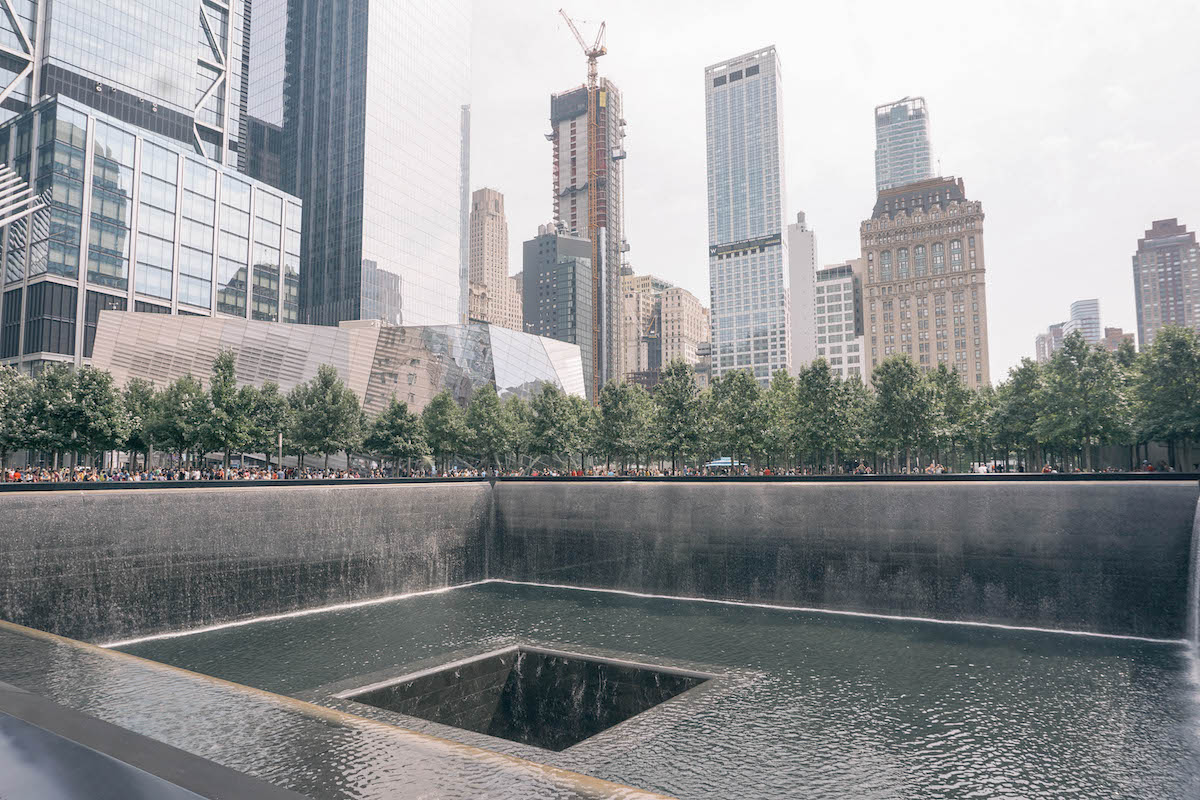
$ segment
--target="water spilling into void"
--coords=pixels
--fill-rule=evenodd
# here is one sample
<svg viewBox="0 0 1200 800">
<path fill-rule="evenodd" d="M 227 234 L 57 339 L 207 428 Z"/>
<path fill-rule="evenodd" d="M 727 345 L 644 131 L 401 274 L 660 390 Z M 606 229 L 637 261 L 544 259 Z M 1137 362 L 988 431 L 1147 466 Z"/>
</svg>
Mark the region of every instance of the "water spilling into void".
<svg viewBox="0 0 1200 800">
<path fill-rule="evenodd" d="M 1193 674 L 1198 687 L 1200 687 L 1200 501 L 1198 501 L 1191 540 L 1191 550 L 1188 597 L 1187 636 L 1191 646 L 1193 661 Z"/>
<path fill-rule="evenodd" d="M 1188 645 L 860 616 L 850 616 L 527 585 L 489 583 L 433 595 L 126 644 L 125 652 L 443 737 L 681 798 L 830 798 L 1107 797 L 1193 800 L 1200 795 L 1200 704 Z M 357 796 L 352 772 L 339 783 L 312 787 L 324 796 Z M 574 729 L 539 741 L 535 731 L 547 718 Z"/>
</svg>

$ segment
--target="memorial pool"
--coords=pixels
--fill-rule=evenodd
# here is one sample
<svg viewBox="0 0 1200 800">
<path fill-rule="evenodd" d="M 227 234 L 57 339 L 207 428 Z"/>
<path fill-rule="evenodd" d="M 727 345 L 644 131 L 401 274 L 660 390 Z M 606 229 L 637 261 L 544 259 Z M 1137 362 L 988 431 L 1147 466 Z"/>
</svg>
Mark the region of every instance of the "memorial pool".
<svg viewBox="0 0 1200 800">
<path fill-rule="evenodd" d="M 1190 647 L 1173 643 L 797 611 L 498 582 L 336 611 L 313 613 L 119 645 L 131 654 L 492 750 L 680 798 L 1040 798 L 1064 796 L 1193 800 L 1200 795 L 1200 690 Z M 434 723 L 337 696 L 517 644 L 700 673 L 716 677 L 559 752 Z M 325 796 L 354 796 L 346 787 L 325 786 Z"/>
</svg>

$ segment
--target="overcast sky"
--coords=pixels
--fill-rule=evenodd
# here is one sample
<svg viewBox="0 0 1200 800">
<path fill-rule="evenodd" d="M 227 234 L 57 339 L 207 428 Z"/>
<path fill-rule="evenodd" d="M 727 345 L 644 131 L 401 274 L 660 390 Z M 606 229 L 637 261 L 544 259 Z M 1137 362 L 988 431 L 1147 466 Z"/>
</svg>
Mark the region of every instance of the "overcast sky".
<svg viewBox="0 0 1200 800">
<path fill-rule="evenodd" d="M 851 0 L 832 2 L 561 0 L 576 20 L 607 21 L 607 50 L 599 69 L 622 89 L 627 120 L 625 218 L 631 266 L 687 288 L 708 305 L 703 67 L 774 43 L 783 65 L 788 219 L 801 209 L 816 232 L 820 264 L 859 256 L 858 229 L 874 205 L 873 106 L 909 95 L 924 95 L 930 109 L 934 154 L 943 174 L 963 177 L 968 197 L 984 204 L 991 368 L 994 382 L 1033 350 L 1035 334 L 1066 317 L 1072 300 L 1099 297 L 1103 324 L 1136 331 L 1130 256 L 1152 219 L 1176 216 L 1193 231 L 1200 226 L 1200 5 L 1172 0 L 996 2 L 883 2 Z M 506 195 L 511 273 L 520 270 L 521 243 L 552 217 L 548 95 L 585 82 L 587 61 L 558 15 L 559 1 L 477 0 L 475 8 L 471 185 L 495 187 Z"/>
</svg>

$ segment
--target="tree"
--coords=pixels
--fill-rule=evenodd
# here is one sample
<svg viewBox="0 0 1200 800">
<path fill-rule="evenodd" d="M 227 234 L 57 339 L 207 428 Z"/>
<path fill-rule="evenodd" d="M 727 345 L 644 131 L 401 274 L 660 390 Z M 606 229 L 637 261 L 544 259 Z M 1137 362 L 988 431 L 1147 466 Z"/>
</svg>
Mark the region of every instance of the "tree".
<svg viewBox="0 0 1200 800">
<path fill-rule="evenodd" d="M 175 453 L 183 460 L 184 455 L 199 448 L 202 440 L 202 426 L 208 416 L 209 400 L 199 381 L 190 375 L 185 375 L 168 385 L 163 391 L 158 393 L 145 431 L 152 445 L 168 452 Z"/>
<path fill-rule="evenodd" d="M 72 446 L 74 429 L 77 420 L 73 406 L 74 377 L 71 367 L 65 364 L 45 365 L 34 380 L 29 408 L 27 435 L 27 444 L 33 450 L 51 453 L 53 457 L 53 467 L 58 468 L 60 454 Z"/>
<path fill-rule="evenodd" d="M 861 459 L 867 451 L 870 413 L 874 402 L 871 390 L 864 384 L 859 376 L 855 375 L 846 380 L 838 381 L 835 385 L 838 400 L 835 405 L 834 426 L 835 435 L 832 444 L 834 451 Z"/>
<path fill-rule="evenodd" d="M 567 453 L 574 451 L 580 454 L 580 468 L 584 469 L 587 456 L 593 451 L 596 445 L 599 416 L 598 409 L 583 397 L 578 395 L 567 395 L 567 400 L 573 424 Z"/>
<path fill-rule="evenodd" d="M 950 451 L 950 461 L 953 465 L 957 458 L 957 446 L 967 440 L 973 394 L 957 370 L 947 368 L 946 362 L 939 362 L 937 367 L 926 374 L 931 405 L 929 417 L 929 441 L 940 460 Z"/>
<path fill-rule="evenodd" d="M 774 374 L 766 391 L 763 396 L 765 428 L 763 432 L 763 444 L 768 457 L 768 466 L 772 455 L 780 456 L 786 463 L 792 463 L 797 449 L 799 424 L 797 387 L 795 379 L 784 369 L 780 369 Z"/>
<path fill-rule="evenodd" d="M 1080 332 L 1076 331 L 1068 335 L 1049 363 L 1041 397 L 1042 413 L 1037 424 L 1042 440 L 1082 454 L 1085 468 L 1091 470 L 1093 448 L 1111 441 L 1120 430 L 1120 400 L 1118 373 L 1112 355 L 1103 348 L 1089 346 Z"/>
<path fill-rule="evenodd" d="M 534 452 L 547 457 L 559 457 L 569 451 L 576 426 L 572 418 L 571 406 L 563 392 L 554 384 L 546 383 L 530 404 L 533 414 L 531 429 L 531 436 Z"/>
<path fill-rule="evenodd" d="M 425 429 L 425 437 L 434 455 L 439 461 L 443 470 L 448 469 L 450 457 L 468 444 L 468 433 L 463 413 L 448 390 L 443 390 L 430 401 L 423 411 L 421 416 Z"/>
<path fill-rule="evenodd" d="M 761 399 L 762 392 L 758 383 L 751 373 L 745 370 L 735 370 L 716 378 L 712 383 L 709 413 L 713 430 L 713 438 L 720 448 L 728 452 L 735 467 L 741 458 L 753 459 L 763 452 L 762 432 L 765 428 L 765 409 Z"/>
<path fill-rule="evenodd" d="M 416 414 L 408 410 L 407 404 L 401 402 L 393 395 L 384 411 L 372 422 L 365 444 L 366 448 L 391 459 L 397 471 L 401 461 L 409 461 L 426 457 L 430 452 L 425 440 L 425 430 L 421 418 Z"/>
<path fill-rule="evenodd" d="M 479 387 L 472 397 L 466 412 L 467 446 L 471 453 L 486 466 L 496 466 L 501 456 L 507 451 L 508 433 L 504 408 L 499 399 L 494 384 L 488 382 Z"/>
<path fill-rule="evenodd" d="M 596 449 L 604 454 L 609 464 L 615 457 L 624 468 L 643 451 L 648 442 L 650 407 L 649 399 L 642 387 L 633 383 L 610 380 L 601 390 L 598 406 L 599 413 L 596 428 Z"/>
<path fill-rule="evenodd" d="M 1178 460 L 1183 470 L 1191 469 L 1190 442 L 1200 438 L 1200 340 L 1192 329 L 1176 326 L 1164 326 L 1157 331 L 1150 347 L 1142 354 L 1141 375 L 1137 387 L 1142 425 L 1146 438 L 1164 440 L 1182 451 Z"/>
<path fill-rule="evenodd" d="M 661 371 L 661 382 L 653 396 L 654 429 L 658 446 L 665 453 L 669 453 L 672 461 L 672 470 L 678 470 L 680 458 L 687 459 L 697 451 L 700 438 L 700 393 L 695 383 L 693 368 L 681 359 L 675 359 Z"/>
<path fill-rule="evenodd" d="M 917 365 L 905 353 L 884 359 L 872 372 L 872 381 L 875 391 L 875 441 L 887 451 L 897 456 L 903 451 L 906 469 L 911 469 L 913 452 L 929 438 L 929 420 L 930 394 Z"/>
<path fill-rule="evenodd" d="M 72 395 L 75 422 L 73 426 L 74 448 L 77 452 L 83 452 L 96 459 L 104 452 L 122 447 L 127 440 L 130 427 L 121 394 L 116 390 L 112 376 L 109 372 L 86 366 L 74 372 Z"/>
<path fill-rule="evenodd" d="M 363 418 L 357 395 L 344 384 L 333 366 L 322 363 L 313 379 L 294 388 L 287 397 L 294 424 L 293 449 L 301 454 L 312 453 L 324 455 L 326 468 L 330 454 L 344 451 L 348 454 L 361 439 Z"/>
<path fill-rule="evenodd" d="M 1002 450 L 1006 461 L 1010 451 L 1021 453 L 1029 471 L 1035 470 L 1040 442 L 1038 435 L 1038 421 L 1041 409 L 1043 370 L 1039 364 L 1028 358 L 1023 358 L 1019 365 L 1010 370 L 1007 380 L 997 388 L 994 403 L 988 423 L 993 443 Z"/>
<path fill-rule="evenodd" d="M 26 447 L 30 436 L 29 418 L 33 396 L 33 382 L 12 367 L 0 366 L 0 470 L 6 466 L 8 453 Z"/>
<path fill-rule="evenodd" d="M 223 350 L 213 361 L 209 387 L 209 415 L 201 427 L 202 443 L 206 450 L 223 452 L 223 462 L 226 469 L 230 467 L 230 454 L 234 451 L 242 452 L 250 442 L 251 434 L 250 426 L 254 391 L 239 391 L 236 380 L 235 365 L 236 356 L 232 350 Z"/>
<path fill-rule="evenodd" d="M 243 387 L 251 390 L 243 400 L 243 404 L 250 409 L 247 446 L 251 452 L 264 454 L 268 467 L 271 465 L 271 456 L 279 446 L 279 437 L 288 433 L 291 412 L 287 398 L 282 393 L 277 383 L 268 380 L 261 388 Z"/>
<path fill-rule="evenodd" d="M 844 427 L 849 421 L 843 408 L 840 382 L 823 357 L 819 357 L 799 372 L 796 383 L 796 449 L 819 471 L 829 464 L 842 444 Z"/>
<path fill-rule="evenodd" d="M 513 453 L 515 461 L 515 465 L 518 470 L 522 469 L 522 455 L 532 453 L 535 449 L 535 443 L 533 437 L 533 430 L 535 415 L 529 403 L 519 396 L 514 394 L 505 401 L 504 407 L 505 427 L 507 434 L 507 450 Z"/>
<path fill-rule="evenodd" d="M 129 426 L 129 432 L 122 447 L 130 453 L 131 468 L 136 468 L 136 454 L 143 454 L 143 464 L 147 463 L 152 443 L 149 434 L 149 426 L 154 412 L 156 400 L 156 392 L 153 384 L 143 378 L 131 378 L 122 391 L 122 400 Z"/>
</svg>

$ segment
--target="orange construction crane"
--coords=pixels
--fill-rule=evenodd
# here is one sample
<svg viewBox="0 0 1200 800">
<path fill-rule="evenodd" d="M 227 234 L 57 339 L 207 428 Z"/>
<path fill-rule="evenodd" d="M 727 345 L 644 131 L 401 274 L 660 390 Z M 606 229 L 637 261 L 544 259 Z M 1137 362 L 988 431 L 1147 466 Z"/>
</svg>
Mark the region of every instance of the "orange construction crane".
<svg viewBox="0 0 1200 800">
<path fill-rule="evenodd" d="M 560 13 L 588 59 L 588 122 L 588 236 L 592 245 L 592 334 L 593 338 L 592 359 L 592 401 L 598 403 L 601 385 L 600 364 L 603 343 L 600 325 L 601 273 L 602 259 L 598 212 L 598 189 L 601 165 L 608 155 L 606 141 L 600 129 L 598 107 L 598 78 L 597 59 L 607 53 L 604 42 L 606 25 L 602 20 L 595 40 L 589 48 L 571 17 L 561 8 Z M 610 360 L 615 355 L 605 353 Z M 613 310 L 609 309 L 605 312 L 610 315 Z"/>
</svg>

